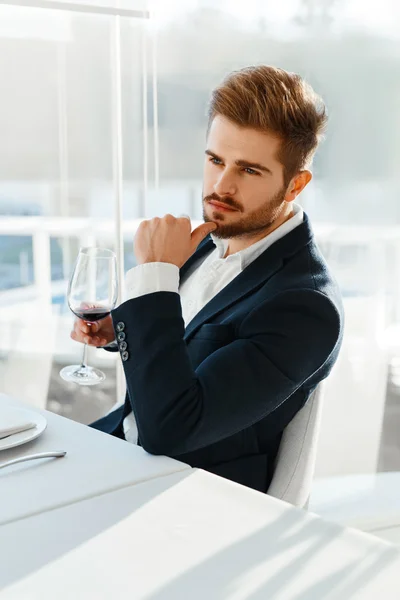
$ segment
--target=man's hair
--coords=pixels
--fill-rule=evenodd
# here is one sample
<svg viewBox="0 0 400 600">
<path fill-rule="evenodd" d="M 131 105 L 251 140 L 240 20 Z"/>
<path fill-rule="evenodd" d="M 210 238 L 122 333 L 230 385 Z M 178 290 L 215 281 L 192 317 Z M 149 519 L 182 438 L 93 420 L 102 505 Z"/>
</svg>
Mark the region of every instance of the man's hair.
<svg viewBox="0 0 400 600">
<path fill-rule="evenodd" d="M 275 67 L 264 65 L 260 66 L 251 66 L 231 73 L 225 79 L 212 93 L 208 113 L 208 129 L 216 115 L 224 117 L 243 128 L 250 128 L 275 135 L 280 139 L 281 143 L 277 158 L 284 168 L 284 177 L 286 186 L 295 174 L 311 165 L 313 156 L 324 131 L 327 120 L 326 108 L 322 100 L 300 76 Z"/>
</svg>

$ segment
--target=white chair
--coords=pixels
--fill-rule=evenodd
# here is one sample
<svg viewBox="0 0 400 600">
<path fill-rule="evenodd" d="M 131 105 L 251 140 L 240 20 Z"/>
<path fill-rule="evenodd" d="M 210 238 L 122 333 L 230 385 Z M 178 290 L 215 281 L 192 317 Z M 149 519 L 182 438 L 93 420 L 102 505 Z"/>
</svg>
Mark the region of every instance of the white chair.
<svg viewBox="0 0 400 600">
<path fill-rule="evenodd" d="M 321 419 L 321 415 L 324 387 L 324 382 L 321 382 L 313 392 L 305 405 L 296 415 L 283 432 L 282 438 L 276 461 L 275 471 L 267 494 L 301 508 L 306 508 L 310 495 L 315 466 L 317 445 Z"/>
</svg>

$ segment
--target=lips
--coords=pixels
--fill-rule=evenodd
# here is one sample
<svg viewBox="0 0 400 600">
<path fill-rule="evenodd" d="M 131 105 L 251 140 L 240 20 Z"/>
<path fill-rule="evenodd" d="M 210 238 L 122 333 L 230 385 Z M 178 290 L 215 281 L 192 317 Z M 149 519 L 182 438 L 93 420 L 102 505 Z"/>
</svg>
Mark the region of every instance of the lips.
<svg viewBox="0 0 400 600">
<path fill-rule="evenodd" d="M 235 211 L 237 210 L 227 205 L 214 200 L 212 200 L 208 202 L 217 208 L 221 209 L 222 210 Z"/>
</svg>

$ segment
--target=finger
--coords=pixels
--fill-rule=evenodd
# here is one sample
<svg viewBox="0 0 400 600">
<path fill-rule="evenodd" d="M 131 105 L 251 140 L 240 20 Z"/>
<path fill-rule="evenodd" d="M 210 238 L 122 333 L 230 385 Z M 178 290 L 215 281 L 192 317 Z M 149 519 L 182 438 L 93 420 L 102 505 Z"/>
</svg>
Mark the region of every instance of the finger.
<svg viewBox="0 0 400 600">
<path fill-rule="evenodd" d="M 199 226 L 192 232 L 191 237 L 191 242 L 192 254 L 204 238 L 217 228 L 216 223 L 212 222 L 204 223 Z"/>
<path fill-rule="evenodd" d="M 84 334 L 84 332 L 82 330 L 80 323 L 77 321 L 75 321 L 73 329 L 74 334 L 76 335 L 77 339 L 80 339 Z"/>
<path fill-rule="evenodd" d="M 75 323 L 75 329 L 77 332 L 78 333 L 89 333 L 90 331 L 90 327 L 87 322 L 81 319 L 77 319 Z"/>
<path fill-rule="evenodd" d="M 89 345 L 92 345 L 93 336 L 92 336 L 90 331 L 90 327 L 87 327 L 84 323 L 83 325 L 76 323 L 73 332 L 74 335 L 71 334 L 71 337 L 77 341 L 81 343 L 85 343 Z"/>
<path fill-rule="evenodd" d="M 90 346 L 94 346 L 96 345 L 95 338 L 94 336 L 86 335 L 85 337 L 84 335 L 83 342 L 86 344 Z"/>
<path fill-rule="evenodd" d="M 93 333 L 97 333 L 99 330 L 101 326 L 101 324 L 97 321 L 90 323 L 90 332 Z"/>
<path fill-rule="evenodd" d="M 107 340 L 101 337 L 97 336 L 96 336 L 92 338 L 92 345 L 96 346 L 97 347 L 101 347 L 107 345 Z"/>
<path fill-rule="evenodd" d="M 79 325 L 78 329 L 83 333 L 89 334 L 97 333 L 102 325 L 97 321 L 93 322 L 89 322 L 82 319 L 79 319 Z"/>
<path fill-rule="evenodd" d="M 78 342 L 81 343 L 86 343 L 85 340 L 86 336 L 84 334 L 80 333 L 77 333 L 74 329 L 70 334 L 70 336 L 73 340 Z"/>
<path fill-rule="evenodd" d="M 74 329 L 70 334 L 70 336 L 73 340 L 81 343 L 85 343 L 89 345 L 99 346 L 103 346 L 107 344 L 107 340 L 101 336 L 86 336 L 76 332 Z"/>
<path fill-rule="evenodd" d="M 86 340 L 88 337 L 87 335 L 80 331 L 78 332 L 74 332 L 75 335 L 72 338 L 81 343 L 87 343 Z"/>
<path fill-rule="evenodd" d="M 181 223 L 185 223 L 189 230 L 190 232 L 191 230 L 192 225 L 191 224 L 191 220 L 189 216 L 185 214 L 181 214 L 178 219 Z"/>
</svg>

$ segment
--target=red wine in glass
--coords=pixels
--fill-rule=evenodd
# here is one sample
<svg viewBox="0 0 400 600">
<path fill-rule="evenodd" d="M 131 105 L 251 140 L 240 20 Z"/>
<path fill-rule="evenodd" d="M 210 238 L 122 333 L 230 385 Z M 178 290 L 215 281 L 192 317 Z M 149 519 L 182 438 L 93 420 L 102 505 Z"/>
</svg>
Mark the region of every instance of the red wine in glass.
<svg viewBox="0 0 400 600">
<path fill-rule="evenodd" d="M 68 304 L 71 311 L 79 318 L 90 323 L 106 318 L 116 305 L 118 295 L 117 272 L 116 256 L 111 250 L 102 248 L 91 247 L 80 249 L 68 287 Z M 82 385 L 96 385 L 105 379 L 105 374 L 97 368 L 91 367 L 86 364 L 86 343 L 84 347 L 81 365 L 72 365 L 65 367 L 60 371 L 60 375 L 64 380 Z"/>
<path fill-rule="evenodd" d="M 108 316 L 111 312 L 111 308 L 105 307 L 93 307 L 91 308 L 84 308 L 80 310 L 76 309 L 72 311 L 77 317 L 85 321 L 94 322 L 102 319 Z"/>
</svg>

